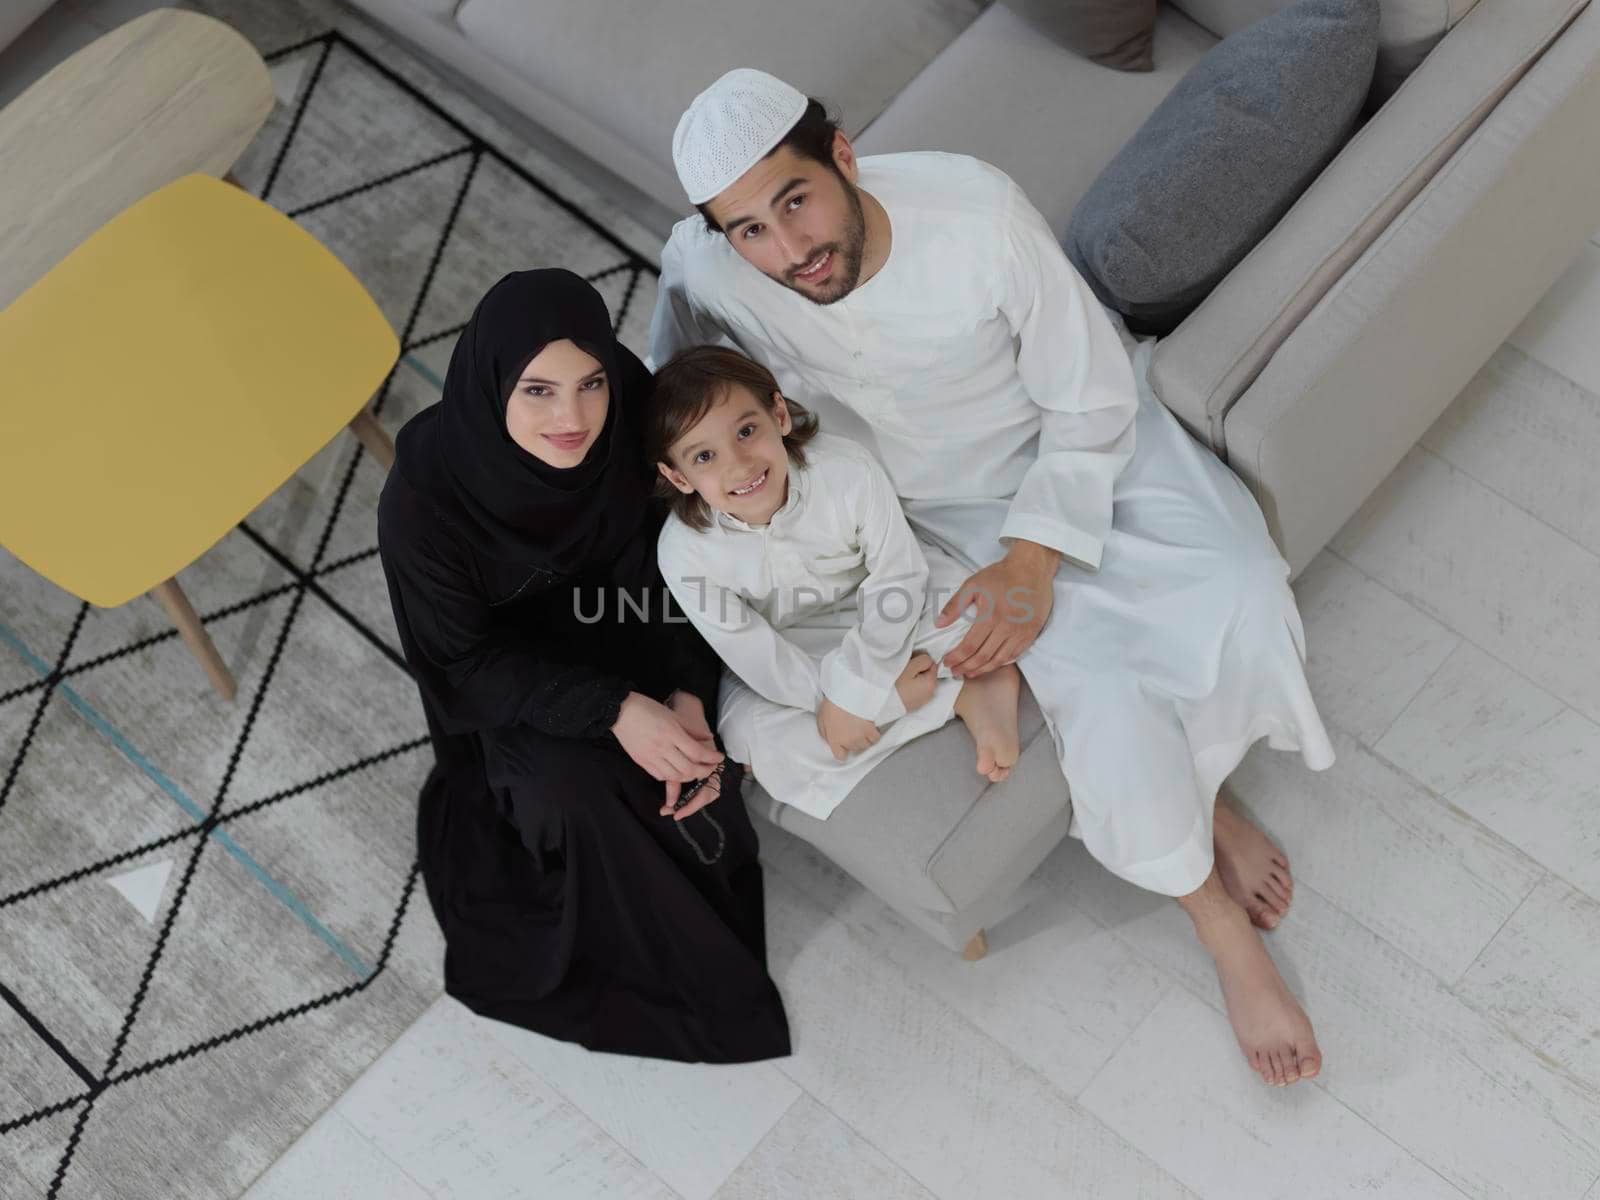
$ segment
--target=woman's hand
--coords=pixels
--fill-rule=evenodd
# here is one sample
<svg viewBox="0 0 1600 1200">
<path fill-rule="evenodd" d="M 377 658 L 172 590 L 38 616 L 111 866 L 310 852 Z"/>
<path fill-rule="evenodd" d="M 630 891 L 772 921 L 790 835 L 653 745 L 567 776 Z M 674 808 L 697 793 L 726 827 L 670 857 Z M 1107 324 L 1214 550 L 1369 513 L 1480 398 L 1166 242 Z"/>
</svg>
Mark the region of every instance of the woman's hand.
<svg viewBox="0 0 1600 1200">
<path fill-rule="evenodd" d="M 703 706 L 698 696 L 683 690 L 676 690 L 667 698 L 666 705 L 678 718 L 685 728 L 699 740 L 714 743 L 714 737 L 706 719 Z"/>
<path fill-rule="evenodd" d="M 675 793 L 662 811 L 662 815 L 671 815 L 674 820 L 680 822 L 721 797 L 722 771 L 714 771 L 684 805 L 674 811 L 672 807 L 677 798 Z M 675 792 L 681 785 L 669 781 L 667 787 Z"/>
<path fill-rule="evenodd" d="M 705 777 L 724 757 L 710 741 L 698 738 L 671 709 L 640 693 L 630 692 L 624 701 L 611 731 L 630 758 L 656 780 L 678 784 Z M 676 800 L 676 790 L 671 790 L 671 799 Z"/>
<path fill-rule="evenodd" d="M 667 698 L 666 705 L 689 733 L 706 746 L 715 748 L 714 736 L 706 720 L 702 703 L 693 693 L 677 689 Z M 673 812 L 683 786 L 683 781 L 670 779 L 665 782 L 665 802 L 659 814 L 681 820 L 716 799 L 720 794 L 720 778 L 713 778 L 680 810 Z M 705 777 L 703 773 L 695 778 Z"/>
<path fill-rule="evenodd" d="M 818 707 L 816 721 L 819 733 L 828 744 L 835 758 L 842 762 L 852 753 L 862 751 L 879 740 L 882 735 L 873 721 L 853 714 L 824 698 Z"/>
</svg>

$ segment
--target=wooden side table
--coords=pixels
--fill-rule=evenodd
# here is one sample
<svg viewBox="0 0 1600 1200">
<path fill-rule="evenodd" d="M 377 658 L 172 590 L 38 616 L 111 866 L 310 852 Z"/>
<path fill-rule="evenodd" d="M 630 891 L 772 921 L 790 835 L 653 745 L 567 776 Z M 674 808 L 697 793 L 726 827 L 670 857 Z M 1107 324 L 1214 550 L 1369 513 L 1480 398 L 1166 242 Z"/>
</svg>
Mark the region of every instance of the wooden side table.
<svg viewBox="0 0 1600 1200">
<path fill-rule="evenodd" d="M 4 308 L 106 222 L 155 189 L 193 172 L 224 176 L 270 114 L 275 98 L 265 63 L 243 36 L 213 17 L 169 8 L 152 11 L 108 33 L 61 63 L 0 111 L 0 309 Z"/>
</svg>

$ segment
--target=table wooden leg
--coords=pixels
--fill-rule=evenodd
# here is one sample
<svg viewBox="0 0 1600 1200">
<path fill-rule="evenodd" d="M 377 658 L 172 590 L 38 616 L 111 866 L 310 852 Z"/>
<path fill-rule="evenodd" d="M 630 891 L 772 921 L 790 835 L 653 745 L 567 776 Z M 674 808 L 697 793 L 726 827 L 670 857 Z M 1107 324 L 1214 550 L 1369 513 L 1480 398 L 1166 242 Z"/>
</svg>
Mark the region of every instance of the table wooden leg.
<svg viewBox="0 0 1600 1200">
<path fill-rule="evenodd" d="M 984 930 L 980 930 L 968 941 L 961 956 L 967 961 L 977 961 L 986 956 L 988 949 Z"/>
<path fill-rule="evenodd" d="M 364 407 L 349 423 L 350 428 L 360 440 L 363 446 L 386 471 L 392 466 L 395 458 L 395 450 L 393 441 L 379 423 L 368 405 Z"/>
<path fill-rule="evenodd" d="M 150 594 L 160 602 L 185 642 L 204 669 L 211 682 L 224 699 L 232 701 L 236 693 L 236 684 L 197 614 L 174 578 L 168 580 L 151 590 Z"/>
</svg>

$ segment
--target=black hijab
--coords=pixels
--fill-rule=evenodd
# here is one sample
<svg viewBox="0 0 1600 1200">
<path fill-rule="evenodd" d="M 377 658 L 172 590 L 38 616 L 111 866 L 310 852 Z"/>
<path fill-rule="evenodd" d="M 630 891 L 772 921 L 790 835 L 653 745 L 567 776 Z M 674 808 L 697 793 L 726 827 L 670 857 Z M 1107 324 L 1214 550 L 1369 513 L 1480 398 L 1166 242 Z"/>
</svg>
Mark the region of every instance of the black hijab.
<svg viewBox="0 0 1600 1200">
<path fill-rule="evenodd" d="M 613 558 L 649 513 L 649 477 L 642 449 L 643 408 L 652 387 L 651 375 L 634 354 L 616 340 L 604 300 L 588 281 L 562 268 L 508 273 L 481 299 L 453 349 L 441 400 L 409 421 L 397 437 L 397 470 L 433 501 L 437 514 L 480 554 L 500 562 L 536 564 L 568 575 Z M 610 385 L 605 425 L 580 464 L 556 469 L 516 444 L 506 425 L 507 400 L 525 367 L 547 344 L 562 339 L 570 339 L 603 364 Z"/>
</svg>

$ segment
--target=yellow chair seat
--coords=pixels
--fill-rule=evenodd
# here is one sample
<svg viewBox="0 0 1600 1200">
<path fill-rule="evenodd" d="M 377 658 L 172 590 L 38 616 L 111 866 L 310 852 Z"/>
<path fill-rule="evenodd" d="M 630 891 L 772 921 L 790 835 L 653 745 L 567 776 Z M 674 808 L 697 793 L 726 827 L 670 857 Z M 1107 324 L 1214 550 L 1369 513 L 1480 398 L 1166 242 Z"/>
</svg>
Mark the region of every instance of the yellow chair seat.
<svg viewBox="0 0 1600 1200">
<path fill-rule="evenodd" d="M 364 406 L 397 361 L 399 340 L 372 298 L 332 253 L 282 214 L 247 193 L 198 173 L 161 187 L 108 222 L 0 314 L 0 545 L 65 590 L 102 607 L 119 605 L 177 574 L 219 540 L 339 433 Z"/>
</svg>

